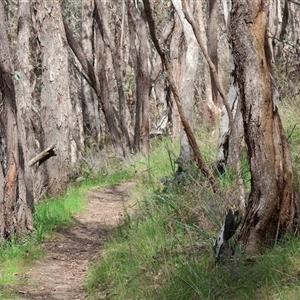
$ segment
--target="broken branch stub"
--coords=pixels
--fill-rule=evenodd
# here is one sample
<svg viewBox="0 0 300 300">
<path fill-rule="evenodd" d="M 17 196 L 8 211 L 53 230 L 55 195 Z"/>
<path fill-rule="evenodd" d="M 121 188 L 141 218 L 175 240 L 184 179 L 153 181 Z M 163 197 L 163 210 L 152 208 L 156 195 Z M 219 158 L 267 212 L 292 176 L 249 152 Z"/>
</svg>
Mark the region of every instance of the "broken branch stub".
<svg viewBox="0 0 300 300">
<path fill-rule="evenodd" d="M 56 144 L 54 144 L 47 148 L 35 157 L 30 160 L 29 165 L 30 166 L 32 166 L 38 162 L 40 162 L 40 164 L 49 158 L 56 155 L 53 149 L 56 147 Z"/>
</svg>

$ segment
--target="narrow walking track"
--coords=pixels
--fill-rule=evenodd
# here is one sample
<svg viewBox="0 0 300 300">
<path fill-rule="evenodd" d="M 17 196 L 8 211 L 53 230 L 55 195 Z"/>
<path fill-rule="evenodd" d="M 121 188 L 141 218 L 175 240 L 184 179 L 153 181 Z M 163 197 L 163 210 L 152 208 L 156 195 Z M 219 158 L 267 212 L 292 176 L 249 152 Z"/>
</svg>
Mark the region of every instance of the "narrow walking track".
<svg viewBox="0 0 300 300">
<path fill-rule="evenodd" d="M 84 289 L 84 283 L 89 265 L 101 252 L 101 248 L 107 236 L 108 230 L 117 225 L 123 214 L 125 197 L 128 193 L 131 183 L 121 183 L 104 188 L 92 189 L 87 194 L 87 204 L 84 210 L 75 216 L 74 225 L 68 228 L 63 228 L 58 231 L 54 239 L 44 242 L 43 247 L 46 252 L 46 256 L 36 263 L 26 274 L 26 283 L 18 288 L 18 295 L 17 299 L 45 299 L 49 300 L 56 299 L 64 300 L 83 299 L 89 299 Z"/>
</svg>

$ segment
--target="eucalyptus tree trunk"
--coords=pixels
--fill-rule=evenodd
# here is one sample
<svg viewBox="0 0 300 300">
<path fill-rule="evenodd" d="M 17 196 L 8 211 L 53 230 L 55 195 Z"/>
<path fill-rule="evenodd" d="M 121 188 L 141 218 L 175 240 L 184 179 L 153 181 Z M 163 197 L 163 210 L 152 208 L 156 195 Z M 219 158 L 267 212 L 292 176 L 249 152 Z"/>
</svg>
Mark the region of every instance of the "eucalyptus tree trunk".
<svg viewBox="0 0 300 300">
<path fill-rule="evenodd" d="M 269 10 L 268 22 L 268 40 L 269 46 L 271 53 L 271 58 L 273 63 L 275 62 L 276 44 L 279 39 L 280 34 L 281 30 L 282 18 L 281 5 L 281 1 L 279 0 L 272 0 L 274 1 L 269 1 L 269 5 L 268 12 Z"/>
<path fill-rule="evenodd" d="M 20 119 L 17 114 L 16 96 L 13 78 L 14 74 L 12 67 L 9 49 L 9 43 L 7 35 L 3 0 L 0 4 L 0 81 L 2 98 L 1 105 L 1 112 L 0 116 L 1 122 L 0 133 L 1 131 L 1 138 L 0 185 L 0 239 L 9 239 L 16 233 L 19 235 L 32 231 L 32 222 L 33 200 L 31 186 L 26 187 L 28 172 L 26 175 L 25 166 L 26 160 L 24 159 L 25 145 L 22 144 L 24 136 L 24 127 L 20 128 L 22 131 L 20 141 L 18 132 Z M 26 16 L 28 17 L 28 7 L 24 6 L 20 7 L 19 18 L 25 18 L 19 22 L 22 31 L 26 32 L 26 27 L 28 24 L 26 20 Z M 28 157 L 28 152 L 25 156 Z"/>
<path fill-rule="evenodd" d="M 173 5 L 179 17 L 180 21 L 182 25 L 184 44 L 183 53 L 180 54 L 180 69 L 178 86 L 182 101 L 182 105 L 183 109 L 192 130 L 194 126 L 194 109 L 195 87 L 196 75 L 198 66 L 199 46 L 194 34 L 191 26 L 185 18 L 184 14 L 182 10 L 182 5 L 181 1 L 172 0 Z M 193 161 L 194 155 L 193 151 L 190 145 L 186 134 L 183 128 L 181 128 L 180 144 L 180 148 L 179 165 L 184 169 Z"/>
<path fill-rule="evenodd" d="M 97 9 L 102 33 L 104 41 L 107 44 L 108 48 L 107 50 L 110 50 L 110 54 L 108 53 L 112 58 L 111 62 L 111 66 L 108 67 L 107 72 L 110 71 L 113 76 L 117 86 L 118 96 L 118 113 L 119 127 L 122 133 L 121 139 L 125 146 L 123 148 L 127 155 L 131 149 L 131 141 L 129 135 L 129 131 L 126 125 L 126 103 L 125 94 L 123 88 L 123 84 L 121 55 L 120 49 L 117 48 L 114 36 L 111 31 L 109 26 L 108 11 L 105 3 L 101 0 L 95 0 L 96 5 Z"/>
<path fill-rule="evenodd" d="M 142 154 L 147 155 L 149 154 L 150 145 L 149 140 L 149 96 L 151 87 L 149 62 L 150 56 L 150 46 L 148 40 L 147 26 L 146 23 L 145 18 L 141 11 L 137 10 L 131 1 L 127 1 L 128 9 L 138 41 L 134 47 L 134 52 L 132 55 L 136 56 L 133 59 L 135 63 L 136 92 L 136 108 L 135 115 L 136 113 L 135 126 L 135 135 L 134 140 L 135 148 L 141 150 Z M 134 44 L 135 37 L 133 34 L 132 39 Z"/>
<path fill-rule="evenodd" d="M 43 149 L 55 144 L 55 156 L 51 157 L 43 163 L 44 167 L 44 178 L 45 182 L 41 183 L 47 188 L 47 194 L 51 196 L 65 191 L 71 166 L 71 157 L 70 157 L 72 137 L 70 126 L 74 126 L 71 102 L 69 93 L 68 70 L 68 57 L 67 44 L 61 12 L 59 0 L 35 0 L 34 8 L 36 13 L 35 17 L 37 33 L 41 48 L 42 54 L 42 75 L 41 108 L 41 120 L 43 136 L 41 143 L 41 148 Z"/>
<path fill-rule="evenodd" d="M 215 162 L 216 167 L 218 171 L 222 173 L 229 167 L 234 167 L 236 160 L 236 150 L 233 146 L 234 141 L 233 140 L 230 127 L 228 114 L 226 108 L 224 104 L 222 104 L 221 109 L 221 114 L 219 130 L 219 135 L 217 147 L 217 154 Z M 243 140 L 244 132 L 242 118 L 241 108 L 239 98 L 239 94 L 237 80 L 235 74 L 235 67 L 233 59 L 231 39 L 229 38 L 228 40 L 230 52 L 229 60 L 230 72 L 230 85 L 229 90 L 227 96 L 231 111 L 234 117 L 234 125 L 236 130 L 237 138 L 237 142 L 236 140 L 237 147 L 240 147 L 241 141 Z M 223 2 L 224 16 L 226 28 L 228 28 L 229 24 L 229 19 L 227 2 L 224 0 Z"/>
<path fill-rule="evenodd" d="M 216 0 L 209 0 L 207 1 L 208 7 L 208 17 L 207 32 L 208 30 L 207 39 L 207 43 L 208 53 L 218 72 L 218 22 L 217 24 L 218 16 L 218 1 Z M 211 85 L 213 102 L 216 104 L 218 103 L 218 91 L 213 74 L 211 73 Z"/>
<path fill-rule="evenodd" d="M 161 58 L 162 63 L 164 67 L 166 77 L 170 85 L 171 90 L 174 96 L 174 99 L 176 103 L 182 124 L 194 153 L 194 159 L 197 166 L 205 177 L 211 185 L 213 189 L 216 193 L 220 191 L 220 187 L 215 177 L 211 171 L 206 164 L 200 151 L 196 141 L 195 137 L 187 119 L 184 113 L 181 103 L 179 93 L 173 72 L 171 63 L 165 52 L 165 46 L 164 39 L 159 41 L 156 35 L 155 22 L 152 13 L 152 9 L 149 0 L 143 0 L 145 14 L 147 19 L 147 22 L 149 27 L 150 35 L 155 47 Z"/>
<path fill-rule="evenodd" d="M 178 14 L 175 14 L 174 19 L 175 24 L 171 35 L 170 48 L 170 59 L 172 63 L 172 70 L 175 82 L 179 83 L 180 81 L 181 63 L 180 65 L 181 60 L 180 58 L 183 52 L 181 48 L 182 48 L 183 31 L 182 24 L 179 18 Z M 172 107 L 172 137 L 173 141 L 179 140 L 180 136 L 180 117 L 177 106 L 173 104 Z M 171 95 L 172 103 L 174 103 L 174 95 Z"/>
<path fill-rule="evenodd" d="M 100 117 L 98 101 L 97 97 L 94 92 L 92 88 L 89 84 L 84 77 L 81 77 L 82 95 L 82 103 L 83 125 L 85 137 L 85 145 L 89 147 L 96 145 L 96 149 L 100 147 L 100 140 L 101 136 L 100 131 Z M 82 48 L 85 54 L 88 61 L 93 62 L 93 14 L 95 6 L 94 4 L 94 0 L 82 0 Z"/>
<path fill-rule="evenodd" d="M 296 223 L 297 213 L 295 198 L 293 168 L 288 143 L 281 122 L 277 107 L 273 100 L 271 73 L 271 56 L 269 51 L 266 37 L 268 6 L 268 1 L 255 0 L 250 2 L 246 0 L 233 0 L 232 5 L 230 27 L 230 32 L 232 39 L 234 61 L 236 68 L 236 75 L 239 88 L 244 125 L 245 137 L 250 165 L 251 179 L 251 190 L 242 227 L 239 236 L 239 240 L 243 245 L 247 253 L 257 253 L 263 245 L 276 241 L 286 230 L 291 230 Z"/>
<path fill-rule="evenodd" d="M 206 60 L 203 60 L 203 73 L 204 73 L 203 77 L 205 92 L 205 100 L 200 105 L 203 112 L 203 119 L 206 124 L 214 125 L 219 118 L 220 112 L 219 106 L 213 101 L 213 95 L 211 79 L 211 73 L 209 65 Z M 196 0 L 194 6 L 195 4 L 195 19 L 198 20 L 200 35 L 207 52 L 208 40 L 205 29 L 205 21 L 203 17 L 202 4 L 202 0 Z"/>
</svg>

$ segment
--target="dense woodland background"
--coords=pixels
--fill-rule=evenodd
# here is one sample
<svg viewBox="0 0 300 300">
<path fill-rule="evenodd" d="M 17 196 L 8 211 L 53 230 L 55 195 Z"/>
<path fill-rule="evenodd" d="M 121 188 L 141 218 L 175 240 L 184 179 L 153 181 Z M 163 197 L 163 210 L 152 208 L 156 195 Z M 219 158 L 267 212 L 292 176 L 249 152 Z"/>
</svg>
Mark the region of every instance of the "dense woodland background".
<svg viewBox="0 0 300 300">
<path fill-rule="evenodd" d="M 124 160 L 137 153 L 148 155 L 151 150 L 151 139 L 166 135 L 180 141 L 177 173 L 188 171 L 190 164 L 196 163 L 216 193 L 222 193 L 213 172 L 225 172 L 229 168 L 236 168 L 238 191 L 232 204 L 239 208 L 245 218 L 240 240 L 254 251 L 259 243 L 269 235 L 277 238 L 279 229 L 294 228 L 297 218 L 296 198 L 292 162 L 278 112 L 279 101 L 299 101 L 300 57 L 300 6 L 298 1 L 252 1 L 236 1 L 124 0 L 116 1 L 94 0 L 38 0 L 26 1 L 0 0 L 0 62 L 1 108 L 0 237 L 7 239 L 15 232 L 32 232 L 32 215 L 34 204 L 45 196 L 53 196 L 64 192 L 69 181 L 92 174 L 107 159 Z M 194 130 L 204 127 L 216 135 L 219 130 L 218 149 L 213 167 L 207 166 L 195 142 Z M 247 153 L 252 176 L 252 188 L 248 202 L 240 173 L 240 156 L 243 151 Z M 272 202 L 272 210 L 262 213 L 269 206 Z"/>
</svg>

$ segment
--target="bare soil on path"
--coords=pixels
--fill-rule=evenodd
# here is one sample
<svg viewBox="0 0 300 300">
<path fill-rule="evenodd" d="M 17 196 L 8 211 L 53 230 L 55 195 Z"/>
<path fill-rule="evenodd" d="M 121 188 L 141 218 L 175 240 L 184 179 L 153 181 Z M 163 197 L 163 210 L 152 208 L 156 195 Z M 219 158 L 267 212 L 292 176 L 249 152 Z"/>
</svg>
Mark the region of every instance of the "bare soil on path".
<svg viewBox="0 0 300 300">
<path fill-rule="evenodd" d="M 62 228 L 57 231 L 53 239 L 45 241 L 42 246 L 45 250 L 46 254 L 42 259 L 38 261 L 29 269 L 25 275 L 26 283 L 18 287 L 18 295 L 15 299 L 38 299 L 57 300 L 90 299 L 84 289 L 84 284 L 86 277 L 88 268 L 94 259 L 100 255 L 102 246 L 106 239 L 110 229 L 117 225 L 124 212 L 124 202 L 132 183 L 126 182 L 103 188 L 95 188 L 86 193 L 87 201 L 85 209 L 79 213 L 74 218 L 74 224 L 70 227 Z"/>
</svg>

